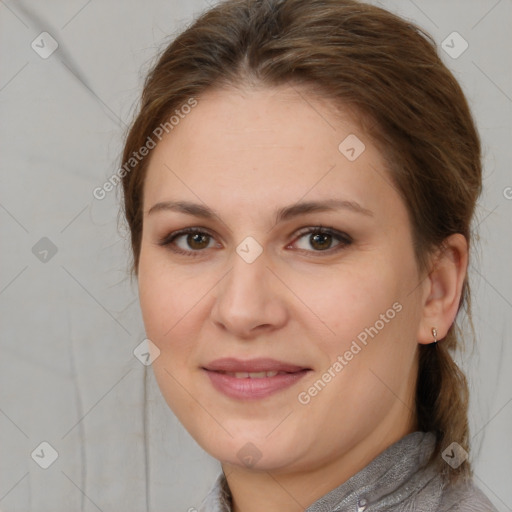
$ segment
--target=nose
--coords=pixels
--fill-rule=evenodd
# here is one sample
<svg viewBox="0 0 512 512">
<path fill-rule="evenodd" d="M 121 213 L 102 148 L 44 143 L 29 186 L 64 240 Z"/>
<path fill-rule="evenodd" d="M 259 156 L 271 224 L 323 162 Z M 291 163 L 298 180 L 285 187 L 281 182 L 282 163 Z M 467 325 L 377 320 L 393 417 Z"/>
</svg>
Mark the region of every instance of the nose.
<svg viewBox="0 0 512 512">
<path fill-rule="evenodd" d="M 268 333 L 283 327 L 288 319 L 289 311 L 286 304 L 286 290 L 283 284 L 268 267 L 268 262 L 264 252 L 252 263 L 246 262 L 235 252 L 231 269 L 214 290 L 215 300 L 211 312 L 211 317 L 214 324 L 238 338 L 249 339 L 263 333 Z"/>
</svg>

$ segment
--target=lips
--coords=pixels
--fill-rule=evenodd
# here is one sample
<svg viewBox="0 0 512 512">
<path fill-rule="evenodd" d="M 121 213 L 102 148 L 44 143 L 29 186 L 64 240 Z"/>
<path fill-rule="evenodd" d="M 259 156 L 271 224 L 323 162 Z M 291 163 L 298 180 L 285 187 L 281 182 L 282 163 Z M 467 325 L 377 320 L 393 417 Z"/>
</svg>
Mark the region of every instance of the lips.
<svg viewBox="0 0 512 512">
<path fill-rule="evenodd" d="M 220 371 L 219 373 L 238 378 L 252 378 L 250 379 L 258 378 L 273 377 L 281 373 L 282 374 L 287 372 L 268 371 L 254 372 L 226 372 Z"/>
<path fill-rule="evenodd" d="M 235 358 L 223 358 L 214 361 L 206 365 L 204 368 L 209 371 L 228 372 L 234 373 L 239 372 L 255 373 L 262 372 L 279 372 L 294 373 L 308 368 L 268 358 L 260 358 L 243 361 Z"/>
<path fill-rule="evenodd" d="M 264 398 L 290 387 L 312 369 L 272 359 L 264 358 L 253 359 L 244 361 L 234 358 L 224 358 L 213 361 L 202 368 L 207 374 L 214 388 L 229 397 L 243 400 Z"/>
</svg>

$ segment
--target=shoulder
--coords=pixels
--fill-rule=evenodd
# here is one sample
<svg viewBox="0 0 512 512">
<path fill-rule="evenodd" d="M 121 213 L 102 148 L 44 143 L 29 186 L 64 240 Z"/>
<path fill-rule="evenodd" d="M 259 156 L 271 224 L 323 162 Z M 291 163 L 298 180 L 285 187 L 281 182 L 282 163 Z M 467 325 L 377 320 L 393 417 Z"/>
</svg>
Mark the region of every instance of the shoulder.
<svg viewBox="0 0 512 512">
<path fill-rule="evenodd" d="M 446 487 L 443 491 L 442 497 L 438 512 L 498 512 L 496 508 L 485 494 L 475 484 L 472 479 L 464 479 Z"/>
</svg>

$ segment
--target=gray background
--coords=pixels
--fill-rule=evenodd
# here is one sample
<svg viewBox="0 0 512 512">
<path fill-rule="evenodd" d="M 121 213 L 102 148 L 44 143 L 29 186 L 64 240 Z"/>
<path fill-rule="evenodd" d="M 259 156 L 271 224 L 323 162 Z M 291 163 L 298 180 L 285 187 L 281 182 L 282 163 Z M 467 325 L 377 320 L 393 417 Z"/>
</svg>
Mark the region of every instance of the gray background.
<svg viewBox="0 0 512 512">
<path fill-rule="evenodd" d="M 138 305 L 136 283 L 129 280 L 127 232 L 117 220 L 119 193 L 111 192 L 102 202 L 91 195 L 118 167 L 123 134 L 133 114 L 143 77 L 158 49 L 207 5 L 205 1 L 152 0 L 147 2 L 112 0 L 1 1 L 0 6 L 0 101 L 1 129 L 0 218 L 2 250 L 0 273 L 0 301 L 2 325 L 0 368 L 0 510 L 5 511 L 185 511 L 198 505 L 219 471 L 219 464 L 201 450 L 179 424 L 159 394 L 151 370 L 134 357 L 133 350 L 145 337 Z M 461 364 L 468 370 L 472 391 L 471 422 L 475 479 L 501 512 L 512 510 L 512 414 L 511 349 L 512 287 L 510 270 L 512 201 L 511 149 L 512 91 L 511 41 L 512 0 L 459 0 L 455 1 L 385 0 L 383 6 L 419 23 L 440 43 L 457 30 L 470 45 L 456 60 L 441 50 L 444 59 L 461 82 L 475 113 L 485 151 L 485 191 L 479 203 L 476 226 L 481 234 L 471 268 L 477 343 Z M 60 44 L 49 58 L 43 59 L 30 45 L 45 30 Z M 39 466 L 51 453 L 39 444 L 46 440 L 59 454 L 48 470 Z"/>
</svg>

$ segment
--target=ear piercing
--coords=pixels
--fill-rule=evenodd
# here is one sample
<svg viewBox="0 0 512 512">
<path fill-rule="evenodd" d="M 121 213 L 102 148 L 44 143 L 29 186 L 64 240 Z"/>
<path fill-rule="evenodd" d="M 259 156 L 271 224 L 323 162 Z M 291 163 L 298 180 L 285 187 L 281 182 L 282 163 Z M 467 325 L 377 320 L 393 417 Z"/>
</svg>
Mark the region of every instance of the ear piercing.
<svg viewBox="0 0 512 512">
<path fill-rule="evenodd" d="M 431 330 L 433 338 L 434 339 L 433 344 L 437 344 L 437 330 L 436 328 L 432 328 Z"/>
</svg>

